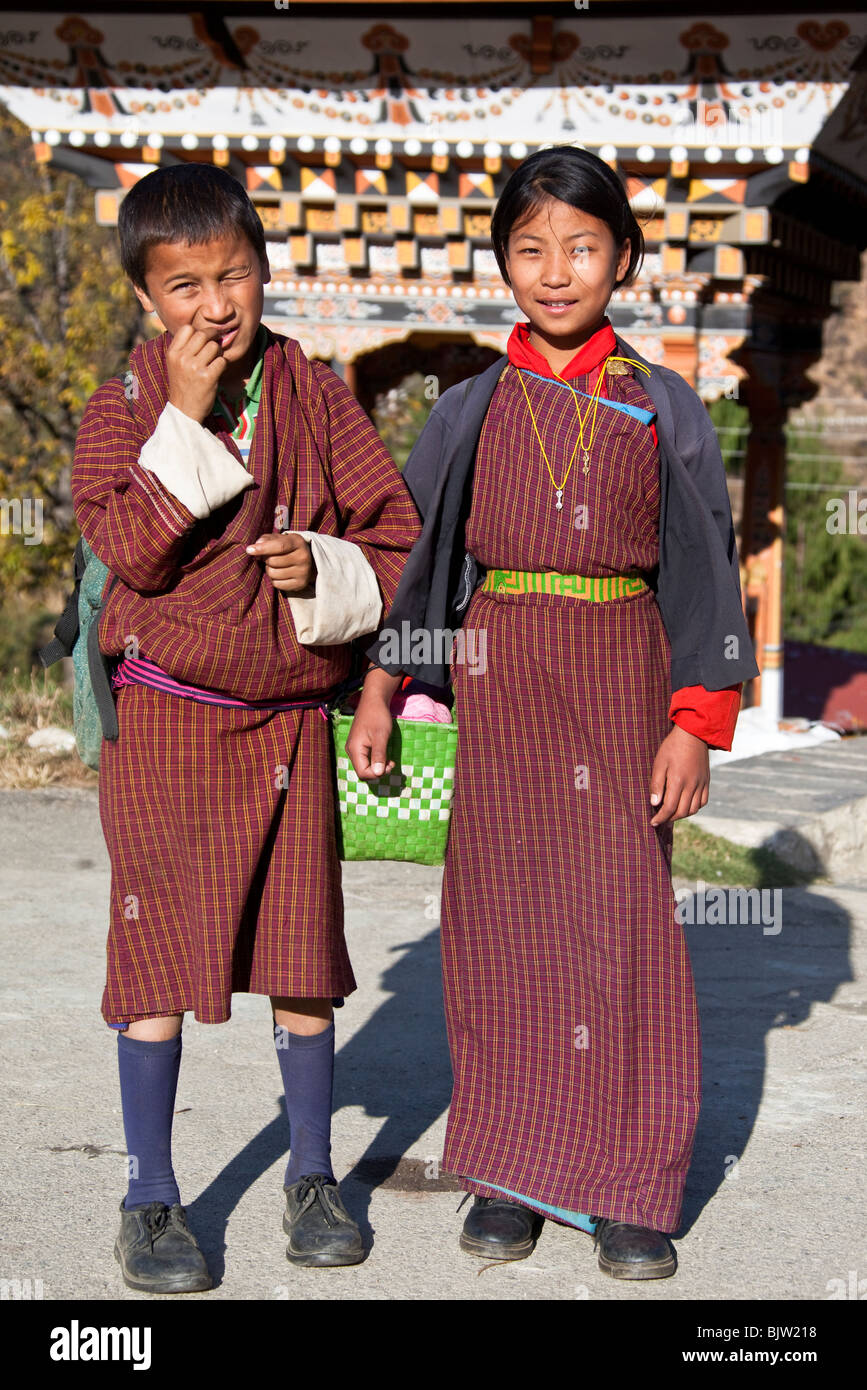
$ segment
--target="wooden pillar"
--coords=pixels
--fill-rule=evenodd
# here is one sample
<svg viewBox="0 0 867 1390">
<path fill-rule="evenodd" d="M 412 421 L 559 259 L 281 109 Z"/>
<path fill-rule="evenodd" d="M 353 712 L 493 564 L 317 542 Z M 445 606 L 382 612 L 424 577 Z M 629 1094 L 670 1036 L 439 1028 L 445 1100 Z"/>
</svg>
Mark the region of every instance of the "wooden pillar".
<svg viewBox="0 0 867 1390">
<path fill-rule="evenodd" d="M 743 574 L 746 610 L 761 675 L 745 688 L 743 706 L 760 705 L 774 721 L 781 719 L 783 710 L 783 592 L 784 490 L 786 466 L 786 442 L 784 428 L 787 411 L 781 389 L 781 359 L 777 353 L 748 353 L 740 357 L 750 373 L 745 383 L 750 426 L 746 452 L 743 518 L 740 554 Z"/>
<path fill-rule="evenodd" d="M 694 388 L 697 386 L 698 358 L 698 335 L 694 332 L 688 337 L 676 337 L 663 335 L 663 364 L 677 372 Z"/>
<path fill-rule="evenodd" d="M 336 358 L 332 358 L 329 364 L 334 372 L 342 378 L 353 394 L 358 400 L 357 379 L 357 371 L 355 362 L 344 362 Z"/>
<path fill-rule="evenodd" d="M 355 362 L 348 362 L 343 365 L 343 374 L 345 382 L 356 398 L 358 398 L 357 383 L 357 370 Z"/>
</svg>

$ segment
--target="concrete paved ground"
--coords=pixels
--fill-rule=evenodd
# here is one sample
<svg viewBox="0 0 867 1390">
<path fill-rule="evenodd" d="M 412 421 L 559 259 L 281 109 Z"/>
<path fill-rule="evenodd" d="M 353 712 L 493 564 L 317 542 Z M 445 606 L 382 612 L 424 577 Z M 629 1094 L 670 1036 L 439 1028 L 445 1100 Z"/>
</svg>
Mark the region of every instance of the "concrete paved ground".
<svg viewBox="0 0 867 1390">
<path fill-rule="evenodd" d="M 348 1206 L 360 1220 L 372 1250 L 364 1265 L 344 1270 L 299 1270 L 287 1264 L 280 1225 L 286 1125 L 265 999 L 237 996 L 231 1023 L 214 1028 L 187 1022 L 175 1125 L 175 1164 L 190 1219 L 221 1283 L 193 1300 L 380 1299 L 576 1300 L 825 1299 L 867 1273 L 864 1239 L 864 1081 L 867 1074 L 867 890 L 842 884 L 782 892 L 780 931 L 766 934 L 761 925 L 687 927 L 704 1028 L 704 1102 L 687 1193 L 676 1278 L 646 1283 L 616 1282 L 598 1273 L 590 1237 L 547 1222 L 533 1257 L 510 1265 L 489 1266 L 459 1252 L 456 1184 L 437 1169 L 451 1085 L 442 1017 L 435 908 L 441 871 L 417 866 L 361 864 L 345 866 L 348 936 L 360 989 L 339 1013 L 334 1156 Z M 0 1019 L 4 1088 L 0 1181 L 4 1210 L 0 1278 L 41 1280 L 44 1298 L 148 1300 L 124 1287 L 111 1254 L 126 1166 L 113 1039 L 99 1017 L 109 876 L 94 792 L 60 789 L 1 793 L 3 987 Z"/>
</svg>

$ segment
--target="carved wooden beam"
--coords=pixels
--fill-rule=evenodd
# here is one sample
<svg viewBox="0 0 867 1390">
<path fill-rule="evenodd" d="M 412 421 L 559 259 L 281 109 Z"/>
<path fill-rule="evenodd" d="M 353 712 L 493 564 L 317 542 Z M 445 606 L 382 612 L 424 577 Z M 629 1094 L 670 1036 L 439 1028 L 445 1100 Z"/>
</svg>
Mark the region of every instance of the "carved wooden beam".
<svg viewBox="0 0 867 1390">
<path fill-rule="evenodd" d="M 553 29 L 553 16 L 534 14 L 532 18 L 531 51 L 530 65 L 533 75 L 541 75 L 550 73 L 552 69 Z"/>
</svg>

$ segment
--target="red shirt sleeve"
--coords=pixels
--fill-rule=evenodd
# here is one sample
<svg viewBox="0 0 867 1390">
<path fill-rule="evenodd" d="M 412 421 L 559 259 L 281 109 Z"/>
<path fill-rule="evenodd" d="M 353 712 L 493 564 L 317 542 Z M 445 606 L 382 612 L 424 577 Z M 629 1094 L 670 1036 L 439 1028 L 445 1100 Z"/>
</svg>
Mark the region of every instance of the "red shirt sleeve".
<svg viewBox="0 0 867 1390">
<path fill-rule="evenodd" d="M 685 687 L 673 692 L 668 717 L 680 727 L 705 741 L 709 747 L 722 749 L 727 751 L 731 749 L 740 702 L 741 683 L 717 691 L 709 691 L 700 685 Z"/>
</svg>

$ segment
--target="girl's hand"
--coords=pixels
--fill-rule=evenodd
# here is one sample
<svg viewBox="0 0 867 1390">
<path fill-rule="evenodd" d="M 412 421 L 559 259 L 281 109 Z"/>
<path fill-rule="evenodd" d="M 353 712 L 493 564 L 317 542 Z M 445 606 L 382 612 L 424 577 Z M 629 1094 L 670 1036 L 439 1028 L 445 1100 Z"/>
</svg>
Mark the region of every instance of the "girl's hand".
<svg viewBox="0 0 867 1390">
<path fill-rule="evenodd" d="M 265 559 L 265 571 L 276 589 L 288 592 L 296 593 L 309 587 L 315 578 L 316 570 L 309 544 L 297 533 L 277 533 L 271 532 L 259 537 L 257 541 L 246 547 L 246 553 Z"/>
<path fill-rule="evenodd" d="M 359 780 L 372 780 L 394 770 L 394 760 L 386 762 L 387 744 L 394 724 L 390 709 L 390 701 L 401 681 L 401 676 L 392 677 L 378 668 L 373 668 L 368 674 L 346 744 L 346 751 Z"/>
<path fill-rule="evenodd" d="M 650 785 L 650 800 L 658 809 L 650 824 L 656 826 L 693 815 L 707 803 L 710 781 L 708 749 L 704 741 L 675 725 L 662 743 L 654 761 Z"/>
</svg>

